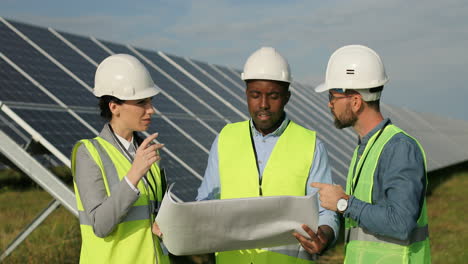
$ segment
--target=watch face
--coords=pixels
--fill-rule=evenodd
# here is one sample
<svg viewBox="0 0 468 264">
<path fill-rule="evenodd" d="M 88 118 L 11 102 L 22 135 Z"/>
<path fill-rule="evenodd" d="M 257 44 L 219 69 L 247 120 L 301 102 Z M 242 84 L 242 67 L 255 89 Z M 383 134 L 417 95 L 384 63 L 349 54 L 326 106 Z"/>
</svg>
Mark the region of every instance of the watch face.
<svg viewBox="0 0 468 264">
<path fill-rule="evenodd" d="M 342 199 L 339 199 L 337 203 L 337 207 L 338 211 L 342 212 L 346 210 L 348 205 L 348 201 L 346 199 L 340 198 Z"/>
</svg>

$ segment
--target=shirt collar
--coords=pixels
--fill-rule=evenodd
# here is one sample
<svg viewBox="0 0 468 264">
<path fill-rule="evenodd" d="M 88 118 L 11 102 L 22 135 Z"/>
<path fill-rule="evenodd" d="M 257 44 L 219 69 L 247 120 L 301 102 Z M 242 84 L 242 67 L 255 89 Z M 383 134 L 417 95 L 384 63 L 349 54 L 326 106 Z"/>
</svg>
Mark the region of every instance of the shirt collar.
<svg viewBox="0 0 468 264">
<path fill-rule="evenodd" d="M 131 140 L 130 142 L 125 139 L 117 134 L 115 134 L 116 137 L 120 142 L 125 149 L 126 150 L 128 150 L 130 146 L 131 142 L 133 142 L 133 135 Z"/>
<path fill-rule="evenodd" d="M 274 131 L 264 136 L 274 136 L 278 137 L 281 136 L 284 131 L 289 123 L 290 119 L 289 119 L 287 114 L 285 112 L 285 117 L 283 121 L 279 127 Z M 252 118 L 250 120 L 250 125 L 253 137 L 254 136 L 263 136 L 262 133 L 257 130 L 254 125 Z"/>
<path fill-rule="evenodd" d="M 382 129 L 384 125 L 388 122 L 388 124 L 391 124 L 391 120 L 388 118 L 386 118 L 383 120 L 375 127 L 368 133 L 363 137 L 361 139 L 359 136 L 358 143 L 359 145 L 363 144 L 366 145 L 371 137 L 381 129 Z"/>
</svg>

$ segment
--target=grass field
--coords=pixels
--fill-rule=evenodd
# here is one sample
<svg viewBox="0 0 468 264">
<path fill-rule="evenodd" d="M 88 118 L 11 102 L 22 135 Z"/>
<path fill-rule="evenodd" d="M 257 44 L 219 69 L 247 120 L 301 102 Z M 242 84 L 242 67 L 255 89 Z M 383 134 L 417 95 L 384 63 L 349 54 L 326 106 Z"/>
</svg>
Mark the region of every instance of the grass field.
<svg viewBox="0 0 468 264">
<path fill-rule="evenodd" d="M 81 240 L 78 220 L 64 208 L 60 207 L 54 212 L 5 260 L 5 263 L 78 263 Z M 0 194 L 0 248 L 2 252 L 11 241 L 26 225 L 30 223 L 39 212 L 48 205 L 52 198 L 49 194 L 41 190 L 37 190 L 14 191 L 7 191 L 3 190 Z"/>
<path fill-rule="evenodd" d="M 468 205 L 463 194 L 468 187 L 468 172 L 453 174 L 437 186 L 427 200 L 428 204 L 429 223 L 431 242 L 432 257 L 433 263 L 465 263 L 468 258 L 468 227 L 464 221 L 468 219 L 465 206 Z M 5 261 L 5 263 L 77 263 L 79 256 L 80 240 L 78 220 L 63 208 L 59 208 L 14 251 Z M 8 244 L 21 230 L 27 224 L 53 199 L 46 193 L 40 189 L 14 190 L 3 187 L 0 191 L 0 251 L 3 251 Z M 341 240 L 335 248 L 322 257 L 319 263 L 343 263 L 343 246 Z"/>
</svg>

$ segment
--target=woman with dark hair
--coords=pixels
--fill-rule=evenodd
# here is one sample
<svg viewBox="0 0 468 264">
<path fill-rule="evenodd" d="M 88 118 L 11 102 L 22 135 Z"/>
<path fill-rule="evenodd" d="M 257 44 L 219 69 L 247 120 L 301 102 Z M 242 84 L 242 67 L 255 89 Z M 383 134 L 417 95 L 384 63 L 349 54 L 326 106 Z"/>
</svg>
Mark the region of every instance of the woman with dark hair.
<svg viewBox="0 0 468 264">
<path fill-rule="evenodd" d="M 157 163 L 160 159 L 158 150 L 164 145 L 153 143 L 158 134 L 153 134 L 142 140 L 135 132 L 148 130 L 152 116 L 155 112 L 151 98 L 161 91 L 154 83 L 144 65 L 133 56 L 125 54 L 117 54 L 107 58 L 98 66 L 95 77 L 94 93 L 99 99 L 100 114 L 107 122 L 99 135 L 93 139 L 85 139 L 77 142 L 72 153 L 72 169 L 82 237 L 80 263 L 170 263 L 168 255 L 163 254 L 158 238 L 152 231 L 158 206 L 162 199 L 164 181 Z"/>
</svg>

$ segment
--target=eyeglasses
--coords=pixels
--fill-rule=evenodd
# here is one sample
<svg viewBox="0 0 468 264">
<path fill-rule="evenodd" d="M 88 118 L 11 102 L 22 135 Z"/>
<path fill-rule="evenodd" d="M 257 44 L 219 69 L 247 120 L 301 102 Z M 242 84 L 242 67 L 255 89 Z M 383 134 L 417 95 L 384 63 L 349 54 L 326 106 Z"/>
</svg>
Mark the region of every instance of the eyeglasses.
<svg viewBox="0 0 468 264">
<path fill-rule="evenodd" d="M 333 95 L 330 91 L 329 93 L 329 102 L 331 102 L 336 99 L 336 100 L 344 98 L 352 97 L 354 95 L 349 95 L 337 96 Z M 335 90 L 342 90 L 340 89 L 332 89 Z"/>
</svg>

